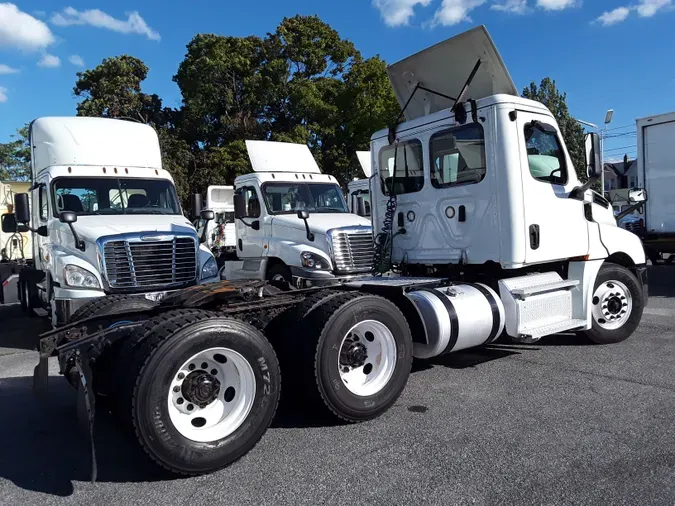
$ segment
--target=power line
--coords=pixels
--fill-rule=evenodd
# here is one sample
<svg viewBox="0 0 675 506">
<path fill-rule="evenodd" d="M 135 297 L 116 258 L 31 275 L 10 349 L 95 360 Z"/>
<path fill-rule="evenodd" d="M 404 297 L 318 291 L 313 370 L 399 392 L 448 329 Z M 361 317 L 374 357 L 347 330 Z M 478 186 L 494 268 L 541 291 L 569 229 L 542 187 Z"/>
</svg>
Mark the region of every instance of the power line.
<svg viewBox="0 0 675 506">
<path fill-rule="evenodd" d="M 633 145 L 628 145 L 630 146 L 626 146 L 609 149 L 605 149 L 605 151 L 609 152 L 610 151 L 615 151 L 629 149 L 633 150 L 637 149 L 637 146 Z"/>
</svg>

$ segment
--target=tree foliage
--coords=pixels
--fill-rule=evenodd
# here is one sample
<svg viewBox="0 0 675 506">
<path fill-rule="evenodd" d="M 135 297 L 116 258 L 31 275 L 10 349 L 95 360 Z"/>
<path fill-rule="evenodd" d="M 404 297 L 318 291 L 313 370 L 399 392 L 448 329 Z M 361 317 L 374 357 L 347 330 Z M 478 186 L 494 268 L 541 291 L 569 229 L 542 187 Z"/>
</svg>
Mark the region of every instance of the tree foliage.
<svg viewBox="0 0 675 506">
<path fill-rule="evenodd" d="M 16 134 L 10 136 L 12 140 L 7 143 L 0 143 L 0 181 L 25 181 L 30 180 L 31 169 L 30 148 L 28 140 L 28 135 L 29 125 L 23 125 L 25 126 L 17 130 Z"/>
<path fill-rule="evenodd" d="M 555 81 L 547 77 L 541 80 L 539 87 L 533 81 L 528 87 L 523 90 L 523 97 L 538 101 L 545 105 L 551 112 L 555 118 L 560 128 L 566 146 L 579 179 L 584 183 L 587 179 L 585 160 L 584 133 L 582 126 L 570 115 L 566 101 L 567 96 L 566 93 L 562 93 L 557 89 Z"/>
</svg>

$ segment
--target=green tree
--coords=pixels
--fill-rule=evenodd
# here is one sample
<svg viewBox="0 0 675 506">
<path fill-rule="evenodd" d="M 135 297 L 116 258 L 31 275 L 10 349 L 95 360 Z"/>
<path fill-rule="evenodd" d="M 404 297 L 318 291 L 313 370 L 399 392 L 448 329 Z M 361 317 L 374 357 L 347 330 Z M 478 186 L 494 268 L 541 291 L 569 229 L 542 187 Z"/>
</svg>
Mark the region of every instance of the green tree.
<svg viewBox="0 0 675 506">
<path fill-rule="evenodd" d="M 10 136 L 11 140 L 7 143 L 0 143 L 0 180 L 13 181 L 28 181 L 31 177 L 31 168 L 30 147 L 28 137 L 29 126 L 27 123 L 14 134 Z"/>
<path fill-rule="evenodd" d="M 583 182 L 587 180 L 585 160 L 584 132 L 582 126 L 570 115 L 566 101 L 567 96 L 566 93 L 562 93 L 557 89 L 555 81 L 547 77 L 541 80 L 539 87 L 533 81 L 528 87 L 523 90 L 523 97 L 538 101 L 545 105 L 551 112 L 555 118 L 560 128 L 566 146 L 579 179 Z"/>
</svg>

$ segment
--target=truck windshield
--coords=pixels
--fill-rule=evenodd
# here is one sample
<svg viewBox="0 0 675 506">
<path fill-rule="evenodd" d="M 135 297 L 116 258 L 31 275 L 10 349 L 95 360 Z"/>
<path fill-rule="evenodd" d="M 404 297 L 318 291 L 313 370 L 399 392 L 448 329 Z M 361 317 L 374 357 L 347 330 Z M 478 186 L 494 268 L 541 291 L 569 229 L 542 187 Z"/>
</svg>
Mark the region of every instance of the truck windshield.
<svg viewBox="0 0 675 506">
<path fill-rule="evenodd" d="M 290 214 L 295 213 L 299 210 L 306 210 L 310 212 L 325 213 L 349 213 L 345 201 L 339 186 L 333 183 L 302 183 L 266 183 L 262 188 L 267 208 L 271 214 Z"/>
<path fill-rule="evenodd" d="M 173 215 L 180 214 L 180 208 L 174 186 L 170 181 L 162 180 L 150 180 L 127 178 L 99 178 L 66 177 L 56 179 L 53 184 L 56 217 L 61 211 L 72 211 L 79 215 L 157 214 L 164 214 Z"/>
</svg>

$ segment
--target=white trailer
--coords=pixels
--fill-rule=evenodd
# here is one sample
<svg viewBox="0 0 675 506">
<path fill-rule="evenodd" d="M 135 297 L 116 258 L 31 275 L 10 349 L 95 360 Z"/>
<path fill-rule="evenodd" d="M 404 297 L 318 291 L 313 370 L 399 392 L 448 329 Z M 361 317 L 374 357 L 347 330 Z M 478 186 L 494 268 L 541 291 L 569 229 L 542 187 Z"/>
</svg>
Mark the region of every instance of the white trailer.
<svg viewBox="0 0 675 506">
<path fill-rule="evenodd" d="M 639 186 L 647 191 L 648 200 L 645 205 L 644 228 L 635 231 L 642 238 L 645 248 L 652 262 L 658 262 L 664 254 L 675 254 L 675 187 L 675 112 L 637 119 L 638 179 Z"/>
<path fill-rule="evenodd" d="M 31 232 L 32 262 L 22 266 L 18 281 L 20 302 L 29 315 L 43 311 L 49 315 L 54 326 L 65 324 L 88 302 L 113 294 L 125 294 L 125 304 L 142 306 L 172 290 L 218 280 L 216 262 L 210 251 L 199 243 L 195 229 L 183 215 L 171 175 L 163 169 L 158 138 L 154 129 L 148 125 L 115 119 L 80 117 L 42 117 L 31 122 L 29 131 L 32 171 L 29 192 L 14 195 L 14 212 L 3 215 L 2 228 L 5 233 Z"/>
<path fill-rule="evenodd" d="M 47 358 L 56 351 L 63 372 L 92 406 L 91 382 L 114 400 L 124 418 L 131 418 L 139 444 L 156 462 L 177 474 L 192 475 L 210 472 L 228 465 L 255 445 L 274 417 L 284 374 L 284 392 L 305 397 L 304 409 L 321 410 L 352 423 L 378 418 L 395 403 L 409 379 L 413 357 L 425 359 L 495 342 L 500 337 L 528 343 L 561 331 L 578 332 L 597 344 L 617 343 L 630 337 L 639 324 L 647 298 L 645 255 L 638 236 L 617 227 L 609 202 L 589 188 L 600 176 L 599 135 L 589 133 L 586 156 L 590 183 L 580 184 L 554 115 L 544 105 L 520 97 L 485 28 L 479 26 L 389 67 L 388 72 L 406 120 L 371 136 L 373 177 L 371 186 L 372 220 L 376 235 L 375 275 L 353 279 L 328 288 L 295 289 L 283 282 L 229 281 L 178 291 L 159 302 L 155 308 L 114 315 L 109 312 L 73 323 L 72 327 L 43 335 L 35 383 L 42 392 L 45 386 Z M 281 227 L 300 230 L 290 216 L 282 216 Z M 121 354 L 108 353 L 107 343 L 121 343 Z M 241 226 L 252 227 L 258 211 L 254 211 Z M 327 178 L 307 171 L 303 180 Z M 271 174 L 266 174 L 263 185 L 275 182 Z M 336 259 L 355 247 L 349 243 Z M 244 195 L 250 186 L 236 183 Z M 114 380 L 128 376 L 125 387 Z M 249 246 L 265 249 L 264 240 Z M 91 360 L 98 368 L 88 373 Z"/>
</svg>

